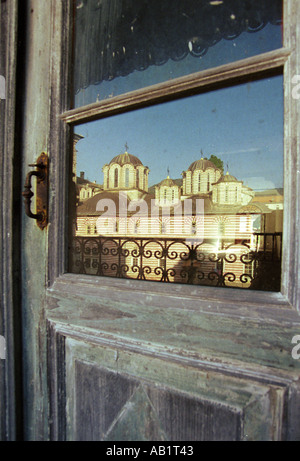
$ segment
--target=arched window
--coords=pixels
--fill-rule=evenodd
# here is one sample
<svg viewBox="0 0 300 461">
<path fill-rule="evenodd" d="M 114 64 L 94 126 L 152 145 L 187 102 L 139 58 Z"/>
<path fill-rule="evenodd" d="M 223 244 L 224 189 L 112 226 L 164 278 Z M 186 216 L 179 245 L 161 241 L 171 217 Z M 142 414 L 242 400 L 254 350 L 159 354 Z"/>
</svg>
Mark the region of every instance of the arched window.
<svg viewBox="0 0 300 461">
<path fill-rule="evenodd" d="M 161 234 L 165 234 L 166 232 L 166 224 L 165 222 L 161 222 L 160 225 L 160 230 Z"/>
<path fill-rule="evenodd" d="M 136 173 L 136 188 L 139 188 L 139 171 L 137 168 Z"/>
<path fill-rule="evenodd" d="M 118 170 L 119 169 L 115 168 L 114 173 L 114 187 L 118 187 Z"/>
<path fill-rule="evenodd" d="M 134 226 L 134 232 L 135 234 L 139 233 L 139 229 L 140 223 L 139 221 L 135 221 Z"/>
<path fill-rule="evenodd" d="M 225 222 L 222 222 L 222 221 L 218 223 L 218 235 L 219 237 L 223 237 L 225 234 Z"/>
<path fill-rule="evenodd" d="M 198 178 L 198 192 L 202 191 L 201 190 L 201 173 L 199 173 Z"/>
<path fill-rule="evenodd" d="M 191 234 L 194 235 L 197 233 L 197 228 L 196 223 L 194 220 L 191 224 Z"/>
<path fill-rule="evenodd" d="M 167 201 L 167 189 L 164 189 L 164 203 L 168 202 Z"/>
<path fill-rule="evenodd" d="M 129 188 L 129 170 L 128 167 L 125 171 L 125 188 Z"/>
</svg>

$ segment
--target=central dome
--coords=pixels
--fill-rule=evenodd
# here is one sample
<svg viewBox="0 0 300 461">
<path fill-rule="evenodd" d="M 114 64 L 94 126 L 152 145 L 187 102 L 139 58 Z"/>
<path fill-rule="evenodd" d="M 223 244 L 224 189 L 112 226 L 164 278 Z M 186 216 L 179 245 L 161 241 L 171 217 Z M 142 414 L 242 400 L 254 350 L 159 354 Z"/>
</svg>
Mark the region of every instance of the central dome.
<svg viewBox="0 0 300 461">
<path fill-rule="evenodd" d="M 135 156 L 130 154 L 127 152 L 125 152 L 125 153 L 117 155 L 110 161 L 110 165 L 114 163 L 119 165 L 122 166 L 127 165 L 125 164 L 130 164 L 134 166 L 143 165 L 141 161 Z"/>
<path fill-rule="evenodd" d="M 201 158 L 200 160 L 195 161 L 189 166 L 188 171 L 192 171 L 192 172 L 196 170 L 200 170 L 204 171 L 209 168 L 216 170 L 218 169 L 214 163 L 206 159 Z"/>
<path fill-rule="evenodd" d="M 131 190 L 148 192 L 148 178 L 149 168 L 142 163 L 138 157 L 130 154 L 127 151 L 114 157 L 109 163 L 104 165 L 102 169 L 104 174 L 104 179 L 103 186 L 104 190 Z"/>
</svg>

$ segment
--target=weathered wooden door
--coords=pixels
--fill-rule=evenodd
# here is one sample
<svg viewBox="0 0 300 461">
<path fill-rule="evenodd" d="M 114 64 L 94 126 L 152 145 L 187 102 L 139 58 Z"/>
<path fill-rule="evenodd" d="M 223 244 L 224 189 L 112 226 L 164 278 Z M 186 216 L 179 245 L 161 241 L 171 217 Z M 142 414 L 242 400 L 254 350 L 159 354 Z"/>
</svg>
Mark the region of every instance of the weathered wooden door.
<svg viewBox="0 0 300 461">
<path fill-rule="evenodd" d="M 290 97 L 293 87 L 292 76 L 299 73 L 299 28 L 295 28 L 300 14 L 299 1 L 285 1 L 284 47 L 260 58 L 256 56 L 232 66 L 223 66 L 216 75 L 208 72 L 186 80 L 176 80 L 171 93 L 164 87 L 151 87 L 144 97 L 141 92 L 104 103 L 91 105 L 83 112 L 70 111 L 68 81 L 72 39 L 72 2 L 61 0 L 27 0 L 17 14 L 24 15 L 26 28 L 20 31 L 25 56 L 22 62 L 21 99 L 16 106 L 22 115 L 22 125 L 17 127 L 21 142 L 23 184 L 30 167 L 42 152 L 49 154 L 49 194 L 48 225 L 43 231 L 22 211 L 21 269 L 22 275 L 22 344 L 24 407 L 24 437 L 29 440 L 189 441 L 218 440 L 300 440 L 300 405 L 299 358 L 293 352 L 293 338 L 300 334 L 298 269 L 299 265 L 299 232 L 297 226 L 299 203 L 299 177 L 291 176 L 299 161 L 298 127 L 299 103 Z M 263 73 L 268 71 L 283 72 L 285 89 L 285 212 L 281 293 L 262 292 L 171 284 L 74 274 L 67 272 L 68 241 L 68 179 L 70 172 L 70 135 L 72 123 L 104 116 L 108 113 L 158 100 L 192 91 L 220 81 L 230 82 L 259 70 Z"/>
</svg>

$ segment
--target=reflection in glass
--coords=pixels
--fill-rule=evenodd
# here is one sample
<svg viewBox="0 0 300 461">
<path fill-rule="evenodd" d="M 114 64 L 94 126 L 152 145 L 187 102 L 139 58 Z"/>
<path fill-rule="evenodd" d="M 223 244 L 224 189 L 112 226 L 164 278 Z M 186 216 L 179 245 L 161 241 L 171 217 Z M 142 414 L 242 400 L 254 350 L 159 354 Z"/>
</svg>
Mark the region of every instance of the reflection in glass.
<svg viewBox="0 0 300 461">
<path fill-rule="evenodd" d="M 283 101 L 282 76 L 276 76 L 129 112 L 75 126 L 71 212 L 71 231 L 70 272 L 166 282 L 280 291 L 283 202 Z"/>
<path fill-rule="evenodd" d="M 74 70 L 75 108 L 130 91 L 259 54 L 282 47 L 282 0 L 158 0 L 77 0 L 75 22 L 75 49 Z"/>
</svg>

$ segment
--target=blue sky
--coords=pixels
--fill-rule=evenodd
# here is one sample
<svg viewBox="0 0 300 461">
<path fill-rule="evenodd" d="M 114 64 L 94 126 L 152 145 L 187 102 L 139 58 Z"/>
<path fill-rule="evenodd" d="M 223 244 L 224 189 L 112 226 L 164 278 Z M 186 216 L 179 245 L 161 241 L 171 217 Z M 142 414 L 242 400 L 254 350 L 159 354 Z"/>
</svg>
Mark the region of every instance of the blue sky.
<svg viewBox="0 0 300 461">
<path fill-rule="evenodd" d="M 125 151 L 125 143 L 128 143 L 128 152 L 136 156 L 150 168 L 149 185 L 157 183 L 166 177 L 169 168 L 171 178 L 180 178 L 182 171 L 187 169 L 192 162 L 200 158 L 203 150 L 203 156 L 208 157 L 212 154 L 222 158 L 226 170 L 227 163 L 229 172 L 257 191 L 275 187 L 283 187 L 283 76 L 274 77 L 206 93 L 134 111 L 81 125 L 75 127 L 75 132 L 85 137 L 77 143 L 77 173 L 84 170 L 86 179 L 99 183 L 103 183 L 102 166 L 115 156 Z"/>
<path fill-rule="evenodd" d="M 133 111 L 75 127 L 75 132 L 85 137 L 77 143 L 77 173 L 84 171 L 87 178 L 98 183 L 103 183 L 102 166 L 115 156 L 125 151 L 125 144 L 128 143 L 128 152 L 136 156 L 150 168 L 149 185 L 156 184 L 166 177 L 168 169 L 172 178 L 180 178 L 182 171 L 186 170 L 193 161 L 201 158 L 201 150 L 205 158 L 213 154 L 223 159 L 224 168 L 246 184 L 256 190 L 262 190 L 275 187 L 283 187 L 283 82 L 282 75 L 235 86 Z M 282 46 L 282 27 L 269 24 L 258 32 L 252 33 L 243 32 L 234 40 L 222 40 L 211 48 L 202 58 L 194 58 L 189 55 L 182 61 L 175 62 L 170 60 L 162 66 L 153 66 L 142 72 L 137 71 L 126 77 L 117 78 L 109 82 L 103 82 L 99 85 L 92 85 L 78 94 L 75 101 L 76 106 L 94 102 L 97 97 L 105 98 L 183 75 L 248 57 L 278 48 Z"/>
</svg>

